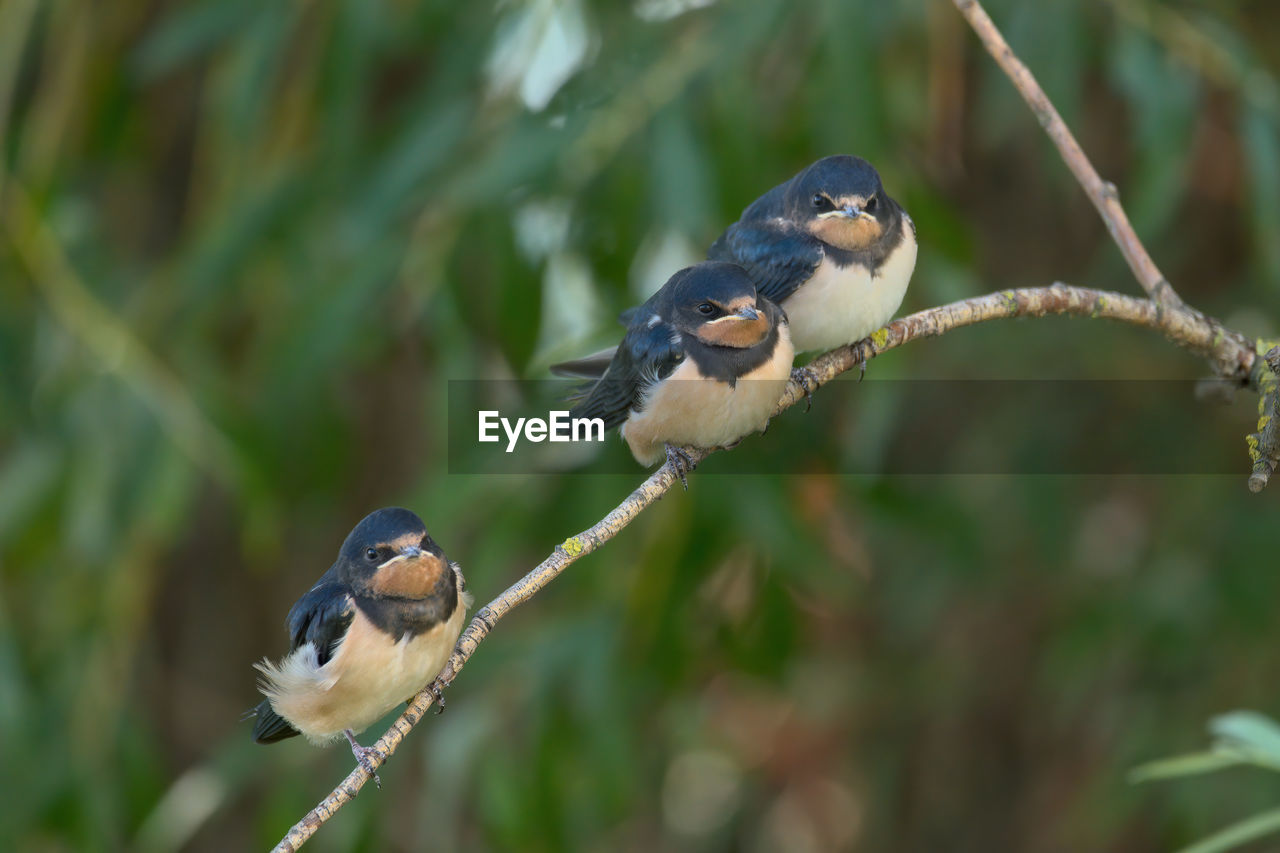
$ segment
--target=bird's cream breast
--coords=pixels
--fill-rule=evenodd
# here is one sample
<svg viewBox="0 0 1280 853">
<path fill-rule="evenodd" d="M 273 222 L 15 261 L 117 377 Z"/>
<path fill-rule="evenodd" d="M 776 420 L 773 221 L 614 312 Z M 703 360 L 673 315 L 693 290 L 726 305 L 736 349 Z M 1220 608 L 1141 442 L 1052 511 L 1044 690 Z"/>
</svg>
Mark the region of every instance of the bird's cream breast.
<svg viewBox="0 0 1280 853">
<path fill-rule="evenodd" d="M 767 361 L 738 379 L 734 385 L 709 379 L 701 374 L 692 358 L 687 358 L 646 396 L 639 411 L 633 409 L 620 431 L 638 462 L 644 465 L 653 465 L 665 456 L 665 444 L 711 448 L 731 444 L 747 434 L 765 427 L 789 379 L 794 353 L 786 324 L 781 324 L 773 355 Z"/>
<path fill-rule="evenodd" d="M 916 262 L 917 244 L 913 227 L 904 215 L 900 242 L 873 274 L 866 267 L 856 263 L 841 268 L 825 256 L 812 276 L 782 303 L 790 322 L 792 338 L 797 352 L 824 351 L 863 339 L 890 321 L 901 304 Z"/>
</svg>

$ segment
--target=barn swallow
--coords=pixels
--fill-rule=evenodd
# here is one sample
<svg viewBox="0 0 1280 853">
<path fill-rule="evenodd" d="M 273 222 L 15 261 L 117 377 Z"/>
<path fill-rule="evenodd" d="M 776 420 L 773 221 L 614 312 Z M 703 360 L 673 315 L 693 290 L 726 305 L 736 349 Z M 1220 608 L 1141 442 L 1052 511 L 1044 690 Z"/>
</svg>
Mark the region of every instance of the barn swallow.
<svg viewBox="0 0 1280 853">
<path fill-rule="evenodd" d="M 711 246 L 708 259 L 737 263 L 746 269 L 761 295 L 779 304 L 787 314 L 796 351 L 824 351 L 861 340 L 889 322 L 901 304 L 917 259 L 916 226 L 900 205 L 884 191 L 879 174 L 866 160 L 848 155 L 825 157 L 755 200 Z"/>
<path fill-rule="evenodd" d="M 438 700 L 441 689 L 433 682 L 455 646 L 471 602 L 459 564 L 449 561 L 417 515 L 404 508 L 383 508 L 368 515 L 345 538 L 336 561 L 291 609 L 286 621 L 291 641 L 289 654 L 278 664 L 265 659 L 254 666 L 261 674 L 260 689 L 267 698 L 257 706 L 253 738 L 264 745 L 301 734 L 321 745 L 345 735 L 360 766 L 376 778 L 367 755 L 374 750 L 359 745 L 354 736 L 431 682 Z"/>
<path fill-rule="evenodd" d="M 731 446 L 749 432 L 764 429 L 788 381 L 794 354 L 785 314 L 775 303 L 759 296 L 748 274 L 736 264 L 707 262 L 678 271 L 654 296 L 630 313 L 630 326 L 600 378 L 586 388 L 570 413 L 571 417 L 602 418 L 607 429 L 617 426 L 637 461 L 649 467 L 665 456 L 687 489 L 686 473 L 693 465 L 681 446 L 711 447 Z"/>
<path fill-rule="evenodd" d="M 759 294 L 784 308 L 796 352 L 823 351 L 861 340 L 890 321 L 901 303 L 915 265 L 917 252 L 916 227 L 903 208 L 885 193 L 878 173 L 866 160 L 842 154 L 821 159 L 757 199 L 709 248 L 708 260 L 737 263 L 751 275 Z M 600 378 L 614 352 L 606 350 L 550 367 L 553 373 L 587 379 Z M 808 396 L 814 380 L 804 367 L 794 371 Z M 619 320 L 630 327 L 635 308 L 623 312 Z"/>
</svg>

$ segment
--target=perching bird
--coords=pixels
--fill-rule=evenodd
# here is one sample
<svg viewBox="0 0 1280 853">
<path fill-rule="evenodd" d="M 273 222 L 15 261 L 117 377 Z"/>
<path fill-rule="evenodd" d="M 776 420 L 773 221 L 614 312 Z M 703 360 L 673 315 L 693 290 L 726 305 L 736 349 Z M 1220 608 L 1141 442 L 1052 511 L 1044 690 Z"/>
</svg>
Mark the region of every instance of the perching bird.
<svg viewBox="0 0 1280 853">
<path fill-rule="evenodd" d="M 259 688 L 267 698 L 257 706 L 253 736 L 258 743 L 271 743 L 301 734 L 319 745 L 345 736 L 359 764 L 372 774 L 367 754 L 373 750 L 358 744 L 354 736 L 434 680 L 454 648 L 471 602 L 459 565 L 449 561 L 417 515 L 404 508 L 384 508 L 367 515 L 346 538 L 335 563 L 291 609 L 286 622 L 291 640 L 290 652 L 278 665 L 267 660 L 255 665 L 262 675 Z"/>
<path fill-rule="evenodd" d="M 820 159 L 792 178 L 761 196 L 710 246 L 708 260 L 736 263 L 746 269 L 760 295 L 780 305 L 786 313 L 796 352 L 823 351 L 861 340 L 890 321 L 901 303 L 914 268 L 917 252 L 916 229 L 909 215 L 884 191 L 877 171 L 862 158 L 844 155 Z M 550 367 L 554 374 L 588 379 L 599 378 L 612 357 L 614 350 L 607 350 Z M 801 367 L 796 374 L 808 393 L 814 379 Z M 619 320 L 630 327 L 636 308 L 623 312 Z"/>
<path fill-rule="evenodd" d="M 758 297 L 755 286 L 741 267 L 726 263 L 702 263 L 676 272 L 652 298 L 631 312 L 629 329 L 600 379 L 590 385 L 570 412 L 571 417 L 602 418 L 607 429 L 617 425 L 636 459 L 645 466 L 657 463 L 665 455 L 683 482 L 691 461 L 679 448 L 686 445 L 707 448 L 731 445 L 750 432 L 764 429 L 788 381 L 794 354 L 785 313 L 769 300 Z"/>
<path fill-rule="evenodd" d="M 760 295 L 778 303 L 787 313 L 796 351 L 823 351 L 861 340 L 890 321 L 902 301 L 917 259 L 916 226 L 900 205 L 885 192 L 878 172 L 864 159 L 843 155 L 823 158 L 755 200 L 710 248 L 708 259 L 737 263 L 748 271 Z"/>
</svg>

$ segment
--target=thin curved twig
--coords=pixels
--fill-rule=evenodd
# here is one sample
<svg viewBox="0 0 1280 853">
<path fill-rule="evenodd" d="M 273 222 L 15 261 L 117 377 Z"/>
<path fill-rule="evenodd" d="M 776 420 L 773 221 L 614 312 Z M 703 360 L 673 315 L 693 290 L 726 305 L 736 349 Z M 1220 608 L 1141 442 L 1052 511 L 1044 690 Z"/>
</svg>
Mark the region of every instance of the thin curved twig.
<svg viewBox="0 0 1280 853">
<path fill-rule="evenodd" d="M 1213 362 L 1225 374 L 1246 381 L 1256 358 L 1256 351 L 1238 334 L 1225 329 L 1217 321 L 1187 309 L 1162 307 L 1147 299 L 1055 283 L 1052 287 L 1007 290 L 936 307 L 894 321 L 862 342 L 830 351 L 806 366 L 818 387 L 871 358 L 917 339 L 941 335 L 953 329 L 1001 318 L 1038 317 L 1055 314 L 1112 319 L 1162 332 L 1169 340 Z M 514 608 L 532 598 L 574 562 L 609 541 L 678 482 L 669 465 L 661 466 L 603 519 L 585 531 L 564 541 L 540 564 L 475 614 L 437 680 L 443 685 L 450 684 L 497 622 Z M 370 776 L 358 765 L 330 794 L 296 824 L 274 849 L 280 853 L 296 850 L 362 788 Z M 429 690 L 423 690 L 375 744 L 374 770 L 392 755 L 435 700 Z M 805 398 L 804 386 L 792 380 L 778 404 L 775 416 Z M 689 448 L 690 455 L 696 463 L 714 451 Z"/>
<path fill-rule="evenodd" d="M 1076 139 L 1028 68 L 1015 54 L 978 0 L 952 0 L 996 62 L 1015 86 L 1057 148 L 1063 159 L 1095 206 L 1137 280 L 1152 299 L 1166 307 L 1182 307 L 1182 300 L 1158 268 L 1134 230 L 1120 202 L 1116 186 L 1100 177 Z"/>
</svg>

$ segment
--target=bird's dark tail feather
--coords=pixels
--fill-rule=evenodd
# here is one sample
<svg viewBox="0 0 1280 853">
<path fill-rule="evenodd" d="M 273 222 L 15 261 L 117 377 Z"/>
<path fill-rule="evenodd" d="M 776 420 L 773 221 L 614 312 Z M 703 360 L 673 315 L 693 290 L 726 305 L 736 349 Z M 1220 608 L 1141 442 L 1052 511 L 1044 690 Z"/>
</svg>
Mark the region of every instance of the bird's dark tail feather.
<svg viewBox="0 0 1280 853">
<path fill-rule="evenodd" d="M 612 347 L 584 357 L 551 365 L 549 369 L 552 374 L 560 377 L 593 380 L 601 378 L 609 366 L 617 348 Z"/>
<path fill-rule="evenodd" d="M 252 717 L 256 717 L 253 733 L 254 740 L 259 743 L 268 744 L 276 742 L 299 735 L 301 733 L 274 711 L 267 700 L 263 700 L 260 704 L 243 715 L 242 721 Z"/>
</svg>

